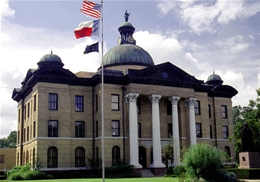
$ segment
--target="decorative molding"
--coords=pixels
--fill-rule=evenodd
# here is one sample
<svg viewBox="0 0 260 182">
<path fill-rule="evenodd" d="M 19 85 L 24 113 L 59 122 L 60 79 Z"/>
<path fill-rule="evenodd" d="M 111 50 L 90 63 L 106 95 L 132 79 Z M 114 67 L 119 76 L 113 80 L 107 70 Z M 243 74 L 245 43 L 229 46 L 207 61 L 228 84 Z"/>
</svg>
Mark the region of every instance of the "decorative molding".
<svg viewBox="0 0 260 182">
<path fill-rule="evenodd" d="M 172 105 L 177 105 L 180 98 L 179 96 L 173 96 L 169 97 L 170 102 L 171 100 Z"/>
<path fill-rule="evenodd" d="M 152 103 L 159 103 L 159 101 L 161 97 L 161 95 L 155 94 L 151 94 L 153 95 L 149 96 L 149 100 L 150 99 Z"/>
<path fill-rule="evenodd" d="M 185 105 L 186 104 L 189 106 L 195 106 L 195 102 L 198 100 L 195 98 L 189 97 L 191 98 L 187 98 L 185 101 Z"/>
<path fill-rule="evenodd" d="M 139 95 L 139 93 L 129 93 L 125 95 L 126 102 L 136 102 Z"/>
</svg>

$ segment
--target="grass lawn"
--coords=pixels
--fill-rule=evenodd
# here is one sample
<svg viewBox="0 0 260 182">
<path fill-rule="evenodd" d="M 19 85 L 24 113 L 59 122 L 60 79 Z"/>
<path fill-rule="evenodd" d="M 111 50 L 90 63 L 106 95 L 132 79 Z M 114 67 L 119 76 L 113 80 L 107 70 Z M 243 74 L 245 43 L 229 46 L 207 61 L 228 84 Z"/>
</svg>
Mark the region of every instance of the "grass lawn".
<svg viewBox="0 0 260 182">
<path fill-rule="evenodd" d="M 157 177 L 153 177 L 151 178 L 125 178 L 119 179 L 121 178 L 109 179 L 105 179 L 105 182 L 178 182 L 178 178 L 173 178 Z M 30 182 L 103 182 L 102 179 L 102 178 L 87 178 L 83 179 L 66 179 L 44 180 L 27 180 Z M 23 180 L 19 182 L 22 182 L 26 180 Z M 10 181 L 8 180 L 2 180 L 5 181 Z"/>
</svg>

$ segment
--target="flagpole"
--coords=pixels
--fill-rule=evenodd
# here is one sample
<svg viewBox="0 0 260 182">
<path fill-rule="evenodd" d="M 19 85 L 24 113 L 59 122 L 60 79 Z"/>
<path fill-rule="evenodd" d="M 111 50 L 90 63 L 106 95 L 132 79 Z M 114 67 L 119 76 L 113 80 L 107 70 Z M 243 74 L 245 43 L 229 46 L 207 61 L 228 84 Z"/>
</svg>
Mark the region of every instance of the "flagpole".
<svg viewBox="0 0 260 182">
<path fill-rule="evenodd" d="M 102 59 L 101 57 L 102 76 L 101 91 L 102 94 L 101 97 L 101 112 L 102 128 L 102 181 L 105 182 L 105 160 L 104 153 L 105 155 L 104 140 L 104 75 L 103 58 L 103 0 L 101 0 L 101 23 L 102 29 L 101 36 L 102 40 L 101 47 L 102 45 L 101 55 Z"/>
</svg>

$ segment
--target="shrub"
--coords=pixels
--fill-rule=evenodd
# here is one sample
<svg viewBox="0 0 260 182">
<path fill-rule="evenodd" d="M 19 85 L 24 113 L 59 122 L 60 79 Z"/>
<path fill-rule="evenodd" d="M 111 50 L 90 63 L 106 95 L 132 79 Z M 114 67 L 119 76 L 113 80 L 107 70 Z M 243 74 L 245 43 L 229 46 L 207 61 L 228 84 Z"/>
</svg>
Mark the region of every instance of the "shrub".
<svg viewBox="0 0 260 182">
<path fill-rule="evenodd" d="M 173 167 L 172 166 L 167 168 L 166 167 L 166 171 L 165 176 L 174 176 Z"/>
<path fill-rule="evenodd" d="M 187 151 L 184 155 L 183 164 L 184 167 L 187 172 L 188 176 L 192 178 L 198 179 L 202 178 L 207 181 L 214 182 L 223 181 L 227 182 L 231 182 L 236 181 L 235 177 L 233 177 L 230 175 L 221 170 L 221 163 L 222 163 L 221 159 L 223 158 L 224 152 L 212 146 L 205 144 L 199 144 L 195 145 L 192 145 Z"/>
<path fill-rule="evenodd" d="M 186 171 L 183 165 L 177 165 L 179 166 L 175 166 L 173 169 L 174 174 L 178 176 L 182 175 L 181 174 L 186 172 Z"/>
</svg>

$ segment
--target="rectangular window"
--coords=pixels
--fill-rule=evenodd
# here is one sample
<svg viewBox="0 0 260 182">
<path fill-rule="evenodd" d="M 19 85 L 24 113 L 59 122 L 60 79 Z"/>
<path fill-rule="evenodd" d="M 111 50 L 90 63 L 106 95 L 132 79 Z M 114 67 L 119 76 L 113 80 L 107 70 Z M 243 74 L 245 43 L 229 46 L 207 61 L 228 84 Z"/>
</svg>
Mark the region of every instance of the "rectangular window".
<svg viewBox="0 0 260 182">
<path fill-rule="evenodd" d="M 228 126 L 223 126 L 223 139 L 228 139 L 229 134 L 228 131 Z"/>
<path fill-rule="evenodd" d="M 98 129 L 99 125 L 98 127 L 98 121 L 96 121 L 96 137 L 98 137 L 98 131 L 99 127 Z"/>
<path fill-rule="evenodd" d="M 33 126 L 33 138 L 37 137 L 36 136 L 36 121 L 34 121 Z"/>
<path fill-rule="evenodd" d="M 221 105 L 221 114 L 222 118 L 227 118 L 227 106 L 225 105 Z"/>
<path fill-rule="evenodd" d="M 212 131 L 212 127 L 213 126 L 209 125 L 210 133 L 210 139 L 214 138 L 213 137 Z"/>
<path fill-rule="evenodd" d="M 195 115 L 200 115 L 200 101 L 196 101 L 195 104 L 194 108 L 195 112 Z"/>
<path fill-rule="evenodd" d="M 36 103 L 37 105 L 36 100 L 36 95 L 34 95 L 34 99 L 33 103 L 34 105 L 33 106 L 33 110 L 36 111 Z"/>
<path fill-rule="evenodd" d="M 27 117 L 31 116 L 30 115 L 30 103 L 28 103 L 28 108 L 26 109 L 28 109 L 27 113 Z"/>
<path fill-rule="evenodd" d="M 167 115 L 172 115 L 172 104 L 170 100 L 167 100 Z"/>
<path fill-rule="evenodd" d="M 58 110 L 58 94 L 50 93 L 49 94 L 49 110 Z"/>
<path fill-rule="evenodd" d="M 79 112 L 83 112 L 84 110 L 84 97 L 82 96 L 75 96 L 75 111 Z"/>
<path fill-rule="evenodd" d="M 26 137 L 26 128 L 22 129 L 24 130 L 23 137 L 23 141 L 21 142 L 25 142 L 26 140 L 25 141 Z"/>
<path fill-rule="evenodd" d="M 172 130 L 172 124 L 170 123 L 168 123 L 168 138 L 171 138 L 173 133 Z"/>
<path fill-rule="evenodd" d="M 85 137 L 85 122 L 83 121 L 76 121 L 75 124 L 75 137 Z"/>
<path fill-rule="evenodd" d="M 120 110 L 119 109 L 119 95 L 115 94 L 112 94 L 111 97 L 111 110 L 116 111 Z"/>
<path fill-rule="evenodd" d="M 120 131 L 119 120 L 112 120 L 112 136 L 120 136 Z"/>
<path fill-rule="evenodd" d="M 26 104 L 24 107 L 24 119 L 26 119 Z"/>
<path fill-rule="evenodd" d="M 20 116 L 21 117 L 20 111 L 21 113 L 21 109 L 19 109 L 18 112 L 18 122 L 20 122 L 20 118 L 21 120 Z"/>
<path fill-rule="evenodd" d="M 141 111 L 140 108 L 141 110 L 140 105 L 140 98 L 137 98 L 137 113 L 140 114 L 141 112 Z"/>
<path fill-rule="evenodd" d="M 196 123 L 196 137 L 198 138 L 202 138 L 202 132 L 201 127 L 201 123 Z"/>
<path fill-rule="evenodd" d="M 141 123 L 138 123 L 138 137 L 141 138 Z"/>
<path fill-rule="evenodd" d="M 56 120 L 49 120 L 48 123 L 48 137 L 58 137 L 58 121 Z"/>
<path fill-rule="evenodd" d="M 95 101 L 96 107 L 96 111 L 98 111 L 98 95 L 95 95 Z"/>
<path fill-rule="evenodd" d="M 211 117 L 211 107 L 212 106 L 208 105 L 208 115 L 210 119 Z"/>
<path fill-rule="evenodd" d="M 29 141 L 29 125 L 27 128 L 27 141 Z"/>
<path fill-rule="evenodd" d="M 20 130 L 18 130 L 17 137 L 17 144 L 20 144 Z"/>
</svg>

